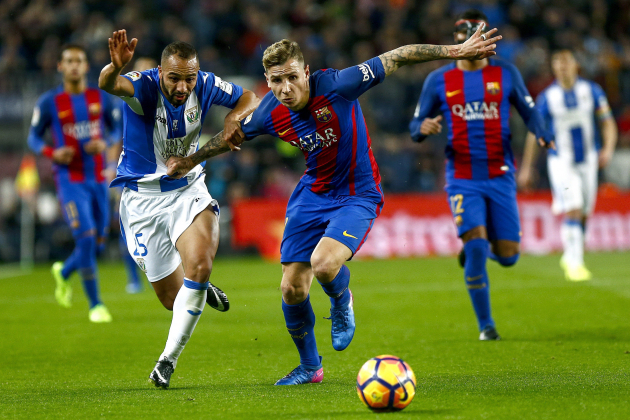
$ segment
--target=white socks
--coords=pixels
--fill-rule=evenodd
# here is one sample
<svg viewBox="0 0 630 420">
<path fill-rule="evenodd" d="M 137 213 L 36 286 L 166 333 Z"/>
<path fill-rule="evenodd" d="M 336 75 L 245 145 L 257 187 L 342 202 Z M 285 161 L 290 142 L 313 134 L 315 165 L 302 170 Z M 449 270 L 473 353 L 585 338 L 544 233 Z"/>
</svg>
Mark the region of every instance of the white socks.
<svg viewBox="0 0 630 420">
<path fill-rule="evenodd" d="M 583 256 L 584 254 L 584 233 L 583 228 L 580 222 L 575 220 L 567 219 L 562 223 L 561 230 L 561 237 L 564 249 L 564 253 L 562 258 L 569 267 L 576 267 L 584 264 Z"/>
<path fill-rule="evenodd" d="M 159 360 L 161 360 L 165 358 L 172 362 L 175 368 L 178 358 L 192 334 L 206 303 L 207 290 L 209 286 L 209 282 L 201 283 L 197 283 L 185 278 L 184 279 L 184 284 L 179 291 L 174 302 L 172 322 L 165 348 Z"/>
</svg>

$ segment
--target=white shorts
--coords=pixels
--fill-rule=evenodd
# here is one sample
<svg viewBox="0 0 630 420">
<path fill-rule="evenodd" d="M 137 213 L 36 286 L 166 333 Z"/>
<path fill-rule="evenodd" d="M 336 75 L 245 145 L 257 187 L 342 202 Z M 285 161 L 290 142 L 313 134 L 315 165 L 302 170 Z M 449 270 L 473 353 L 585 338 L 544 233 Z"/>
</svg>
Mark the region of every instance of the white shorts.
<svg viewBox="0 0 630 420">
<path fill-rule="evenodd" d="M 175 271 L 181 262 L 181 258 L 175 246 L 177 239 L 191 224 L 196 215 L 205 210 L 208 206 L 212 206 L 214 213 L 219 217 L 219 207 L 216 200 L 212 199 L 204 182 L 205 175 L 202 175 L 186 188 L 169 192 L 151 193 L 144 192 L 140 193 L 125 187 L 123 191 L 120 203 L 120 215 L 121 231 L 129 252 L 139 266 L 147 275 L 148 281 L 153 282 L 159 281 Z"/>
<path fill-rule="evenodd" d="M 593 153 L 587 156 L 584 162 L 580 163 L 575 163 L 553 156 L 548 156 L 548 170 L 552 191 L 553 198 L 552 211 L 555 214 L 562 214 L 574 210 L 581 210 L 585 216 L 590 215 L 594 209 L 597 192 L 598 163 L 597 154 Z"/>
</svg>

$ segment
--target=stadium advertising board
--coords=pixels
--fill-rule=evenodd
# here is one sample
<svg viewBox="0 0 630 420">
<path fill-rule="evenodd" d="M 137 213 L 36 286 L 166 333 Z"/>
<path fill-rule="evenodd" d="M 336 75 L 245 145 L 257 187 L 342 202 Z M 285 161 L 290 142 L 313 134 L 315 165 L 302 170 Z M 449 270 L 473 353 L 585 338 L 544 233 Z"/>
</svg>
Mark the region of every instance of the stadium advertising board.
<svg viewBox="0 0 630 420">
<path fill-rule="evenodd" d="M 432 194 L 386 195 L 385 206 L 357 257 L 372 258 L 414 257 L 432 255 L 449 255 L 458 253 L 462 245 L 457 237 L 454 223 L 444 193 Z M 286 200 L 253 199 L 236 203 L 233 210 L 233 240 L 236 247 L 254 246 L 265 258 L 278 259 L 281 239 L 283 230 Z M 600 193 L 595 211 L 589 220 L 586 242 L 586 250 L 594 251 L 630 250 L 630 194 Z M 560 235 L 561 217 L 553 215 L 550 210 L 551 200 L 550 192 L 519 195 L 518 201 L 521 219 L 522 237 L 522 251 L 531 254 L 546 254 L 563 250 Z"/>
</svg>

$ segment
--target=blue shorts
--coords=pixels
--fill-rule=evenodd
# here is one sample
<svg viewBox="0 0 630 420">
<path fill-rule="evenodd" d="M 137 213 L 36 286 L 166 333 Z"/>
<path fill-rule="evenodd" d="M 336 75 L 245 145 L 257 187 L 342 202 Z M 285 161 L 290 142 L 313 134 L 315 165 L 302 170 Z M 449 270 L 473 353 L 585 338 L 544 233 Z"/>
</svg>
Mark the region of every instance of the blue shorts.
<svg viewBox="0 0 630 420">
<path fill-rule="evenodd" d="M 363 192 L 353 196 L 332 196 L 314 193 L 306 187 L 299 183 L 290 198 L 287 208 L 285 220 L 285 227 L 281 247 L 281 263 L 298 262 L 310 262 L 312 253 L 322 237 L 330 237 L 344 244 L 355 254 L 366 240 L 375 220 L 381 212 L 384 203 L 384 199 L 380 185 L 374 189 Z"/>
<path fill-rule="evenodd" d="M 452 214 L 460 237 L 468 231 L 478 226 L 486 226 L 489 240 L 506 240 L 520 242 L 521 231 L 516 196 L 516 185 L 513 174 L 510 173 L 499 177 L 482 181 L 458 179 L 449 182 L 445 189 L 448 195 L 448 199 Z"/>
<path fill-rule="evenodd" d="M 103 238 L 108 235 L 110 222 L 110 213 L 108 189 L 107 183 L 85 182 L 86 183 L 58 184 L 58 196 L 66 221 L 72 230 L 73 236 L 76 238 L 80 237 L 89 231 L 93 231 L 99 238 Z"/>
</svg>

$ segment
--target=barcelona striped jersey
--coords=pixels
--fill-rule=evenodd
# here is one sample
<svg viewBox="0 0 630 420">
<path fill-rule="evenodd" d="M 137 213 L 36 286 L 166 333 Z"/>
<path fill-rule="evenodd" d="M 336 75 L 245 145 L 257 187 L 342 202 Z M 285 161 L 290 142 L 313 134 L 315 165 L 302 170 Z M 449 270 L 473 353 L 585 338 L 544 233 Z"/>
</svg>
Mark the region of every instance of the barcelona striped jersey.
<svg viewBox="0 0 630 420">
<path fill-rule="evenodd" d="M 126 187 L 139 192 L 159 193 L 171 191 L 186 187 L 202 174 L 205 163 L 195 166 L 184 178 L 178 179 L 167 176 L 166 162 L 170 156 L 183 157 L 188 156 L 198 150 L 201 129 L 206 116 L 212 105 L 221 105 L 231 109 L 235 107 L 243 92 L 241 87 L 225 81 L 211 73 L 198 71 L 196 85 L 185 103 L 175 108 L 165 97 L 160 86 L 158 69 L 154 68 L 141 72 L 134 71 L 123 75 L 134 85 L 134 97 L 121 97 L 126 103 L 123 112 L 123 150 L 118 164 L 116 177 L 109 186 Z"/>
<path fill-rule="evenodd" d="M 299 181 L 314 193 L 334 195 L 355 195 L 377 187 L 380 182 L 380 175 L 371 147 L 371 141 L 358 99 L 360 95 L 383 81 L 385 77 L 385 72 L 380 58 L 376 57 L 356 66 L 339 71 L 330 69 L 316 71 L 310 77 L 310 98 L 306 107 L 298 111 L 293 111 L 284 106 L 270 91 L 263 99 L 257 110 L 242 121 L 242 128 L 248 140 L 262 134 L 270 134 L 300 149 L 306 160 L 306 171 Z"/>
<path fill-rule="evenodd" d="M 514 157 L 511 147 L 511 132 L 509 126 L 510 105 L 514 105 L 530 131 L 550 142 L 552 135 L 545 130 L 544 122 L 525 86 L 522 78 L 515 66 L 501 60 L 489 59 L 489 64 L 481 69 L 474 71 L 464 71 L 457 68 L 456 63 L 449 64 L 429 74 L 424 84 L 414 116 L 409 127 L 414 141 L 421 141 L 427 138 L 420 133 L 420 127 L 424 119 L 442 114 L 448 128 L 448 143 L 446 147 L 447 165 L 447 181 L 458 179 L 487 180 L 515 171 Z"/>
<path fill-rule="evenodd" d="M 83 147 L 88 141 L 95 139 L 103 139 L 110 145 L 120 140 L 120 111 L 114 103 L 114 98 L 96 87 L 88 86 L 86 90 L 78 95 L 65 92 L 62 85 L 47 92 L 40 97 L 34 109 L 28 140 L 29 147 L 37 154 L 43 154 L 51 157 L 54 149 L 65 146 L 73 148 L 75 152 L 72 160 L 69 165 L 62 165 L 54 164 L 55 177 L 57 182 L 65 183 L 80 183 L 89 181 L 104 182 L 103 171 L 106 165 L 106 158 L 105 153 L 93 155 L 86 153 Z M 47 143 L 44 136 L 49 127 L 54 141 L 52 146 Z"/>
</svg>

